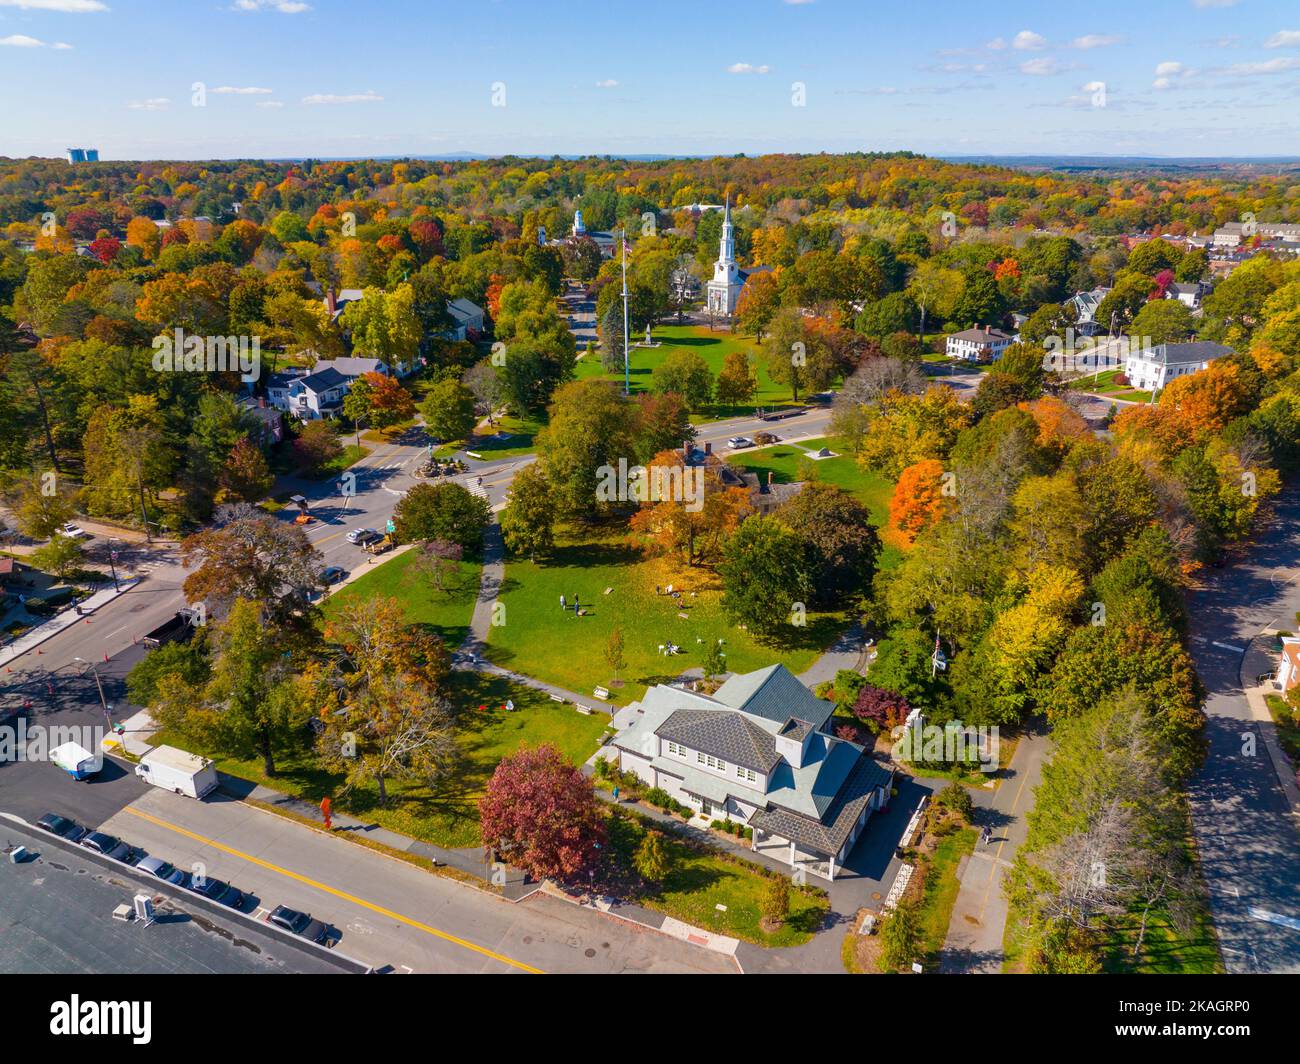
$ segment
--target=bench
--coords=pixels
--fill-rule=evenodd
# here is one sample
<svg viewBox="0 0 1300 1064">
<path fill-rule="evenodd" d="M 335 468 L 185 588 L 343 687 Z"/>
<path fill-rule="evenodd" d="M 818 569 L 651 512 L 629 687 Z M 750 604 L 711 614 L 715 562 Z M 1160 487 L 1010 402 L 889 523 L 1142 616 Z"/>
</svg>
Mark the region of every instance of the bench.
<svg viewBox="0 0 1300 1064">
<path fill-rule="evenodd" d="M 594 688 L 593 693 L 594 697 L 604 700 L 608 700 L 610 696 L 608 689 L 602 686 L 598 686 Z"/>
<path fill-rule="evenodd" d="M 578 712 L 584 715 L 592 715 L 592 709 L 576 702 L 574 704 Z"/>
<path fill-rule="evenodd" d="M 466 455 L 471 458 L 477 460 L 483 460 L 481 454 L 477 452 L 469 451 L 465 451 Z"/>
<path fill-rule="evenodd" d="M 549 696 L 552 701 L 560 703 L 563 703 L 567 700 L 562 696 L 553 693 L 549 695 Z"/>
</svg>

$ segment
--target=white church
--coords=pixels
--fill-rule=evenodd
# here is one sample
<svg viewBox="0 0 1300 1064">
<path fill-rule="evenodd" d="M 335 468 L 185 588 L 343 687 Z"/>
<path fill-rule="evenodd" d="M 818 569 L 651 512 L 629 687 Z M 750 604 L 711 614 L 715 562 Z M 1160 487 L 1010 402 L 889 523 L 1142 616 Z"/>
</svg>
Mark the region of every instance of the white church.
<svg viewBox="0 0 1300 1064">
<path fill-rule="evenodd" d="M 731 218 L 728 194 L 725 202 L 719 256 L 714 266 L 714 276 L 707 284 L 706 305 L 710 313 L 727 317 L 733 316 L 741 292 L 752 271 L 741 270 L 736 263 L 734 250 L 734 228 Z"/>
</svg>

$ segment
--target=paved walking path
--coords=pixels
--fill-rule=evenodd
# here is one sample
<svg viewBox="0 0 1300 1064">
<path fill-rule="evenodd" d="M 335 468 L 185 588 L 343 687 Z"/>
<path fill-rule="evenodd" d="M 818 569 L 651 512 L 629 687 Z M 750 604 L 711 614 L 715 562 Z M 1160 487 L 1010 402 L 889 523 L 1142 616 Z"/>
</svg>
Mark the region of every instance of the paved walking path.
<svg viewBox="0 0 1300 1064">
<path fill-rule="evenodd" d="M 1042 730 L 1036 730 L 1021 737 L 1007 770 L 1010 776 L 975 813 L 975 826 L 990 828 L 991 838 L 988 844 L 977 843 L 975 852 L 964 859 L 959 871 L 960 887 L 952 912 L 939 967 L 946 973 L 997 973 L 1002 970 L 1003 944 L 1008 905 L 1002 889 L 1006 873 L 1028 830 L 1025 815 L 1033 805 L 1033 791 L 1041 779 L 1042 764 L 1050 749 L 1050 741 Z"/>
</svg>

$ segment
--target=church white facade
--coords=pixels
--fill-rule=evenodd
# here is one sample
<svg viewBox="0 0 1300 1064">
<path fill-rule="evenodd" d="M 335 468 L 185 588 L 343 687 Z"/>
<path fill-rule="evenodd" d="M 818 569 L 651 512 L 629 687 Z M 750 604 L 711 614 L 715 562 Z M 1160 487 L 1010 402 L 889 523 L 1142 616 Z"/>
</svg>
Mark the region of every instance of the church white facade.
<svg viewBox="0 0 1300 1064">
<path fill-rule="evenodd" d="M 706 306 L 712 314 L 729 317 L 733 315 L 747 276 L 745 271 L 740 270 L 735 260 L 734 247 L 734 229 L 731 219 L 728 195 L 724 209 L 719 258 L 715 264 L 713 278 L 707 283 Z"/>
</svg>

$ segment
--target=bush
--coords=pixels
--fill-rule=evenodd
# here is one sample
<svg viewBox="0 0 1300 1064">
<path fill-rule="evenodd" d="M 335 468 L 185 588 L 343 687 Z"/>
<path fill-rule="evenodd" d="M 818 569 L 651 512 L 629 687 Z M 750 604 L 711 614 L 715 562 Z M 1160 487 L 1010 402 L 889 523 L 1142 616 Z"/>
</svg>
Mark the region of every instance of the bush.
<svg viewBox="0 0 1300 1064">
<path fill-rule="evenodd" d="M 605 780 L 609 778 L 611 767 L 610 763 L 603 755 L 597 757 L 594 763 L 594 773 L 598 779 Z"/>
<path fill-rule="evenodd" d="M 668 795 L 666 791 L 659 787 L 653 787 L 645 792 L 644 798 L 650 804 L 659 808 L 664 809 L 669 808 L 670 804 L 675 804 L 673 799 Z"/>
<path fill-rule="evenodd" d="M 790 898 L 790 881 L 783 875 L 777 875 L 770 879 L 764 889 L 761 900 L 760 908 L 763 918 L 779 926 L 789 916 Z"/>
<path fill-rule="evenodd" d="M 958 813 L 968 824 L 973 816 L 974 804 L 972 799 L 966 788 L 957 782 L 950 782 L 935 796 L 935 801 L 941 808 Z"/>
</svg>

